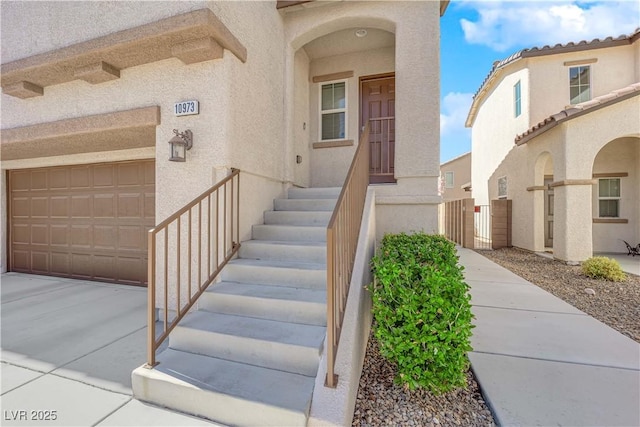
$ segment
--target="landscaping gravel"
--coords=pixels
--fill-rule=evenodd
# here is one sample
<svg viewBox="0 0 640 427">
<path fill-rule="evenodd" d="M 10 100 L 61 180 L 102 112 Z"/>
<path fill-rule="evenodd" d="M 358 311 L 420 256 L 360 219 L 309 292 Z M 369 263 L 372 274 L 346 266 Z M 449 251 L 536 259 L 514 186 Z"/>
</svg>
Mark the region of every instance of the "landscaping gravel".
<svg viewBox="0 0 640 427">
<path fill-rule="evenodd" d="M 555 260 L 543 257 L 527 251 L 515 248 L 507 248 L 498 250 L 477 252 L 570 304 L 636 341 L 640 343 L 640 276 L 628 274 L 625 282 L 612 282 L 604 280 L 589 278 L 581 274 L 581 266 L 571 266 Z"/>
<path fill-rule="evenodd" d="M 372 333 L 369 339 L 354 412 L 352 426 L 414 426 L 427 427 L 450 426 L 495 426 L 494 420 L 481 395 L 477 384 L 471 372 L 467 373 L 468 388 L 456 390 L 436 397 L 425 390 L 407 390 L 393 382 L 396 372 L 394 366 L 383 358 L 378 351 L 378 344 Z"/>
</svg>

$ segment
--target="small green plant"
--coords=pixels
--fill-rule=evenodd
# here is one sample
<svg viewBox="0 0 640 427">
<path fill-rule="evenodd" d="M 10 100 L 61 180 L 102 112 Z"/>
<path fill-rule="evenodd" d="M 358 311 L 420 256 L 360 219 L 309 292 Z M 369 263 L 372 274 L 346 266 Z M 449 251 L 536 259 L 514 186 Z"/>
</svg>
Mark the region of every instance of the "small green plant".
<svg viewBox="0 0 640 427">
<path fill-rule="evenodd" d="M 470 344 L 472 321 L 469 288 L 465 282 L 454 244 L 441 235 L 409 234 L 384 235 L 378 254 L 372 261 L 374 275 L 376 280 L 371 288 L 373 298 L 374 334 L 380 346 L 381 354 L 397 366 L 398 372 L 397 381 L 411 389 L 422 387 L 438 394 L 460 387 L 466 387 L 466 372 L 469 366 L 467 352 L 473 349 Z"/>
<path fill-rule="evenodd" d="M 615 282 L 620 282 L 625 280 L 626 276 L 617 261 L 613 259 L 605 257 L 592 257 L 582 263 L 582 270 L 583 274 L 589 277 L 598 279 L 600 278 Z"/>
</svg>

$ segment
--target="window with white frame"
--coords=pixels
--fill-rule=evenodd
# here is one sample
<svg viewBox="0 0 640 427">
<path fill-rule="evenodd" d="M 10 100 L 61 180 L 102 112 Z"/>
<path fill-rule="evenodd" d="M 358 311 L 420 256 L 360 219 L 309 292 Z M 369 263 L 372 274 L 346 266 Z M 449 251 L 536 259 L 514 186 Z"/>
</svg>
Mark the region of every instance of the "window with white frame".
<svg viewBox="0 0 640 427">
<path fill-rule="evenodd" d="M 521 83 L 519 80 L 514 86 L 514 111 L 515 117 L 517 117 L 521 115 Z"/>
<path fill-rule="evenodd" d="M 572 67 L 569 69 L 570 79 L 570 102 L 572 105 L 591 100 L 590 81 L 590 66 L 586 65 L 580 66 Z"/>
<path fill-rule="evenodd" d="M 507 177 L 505 176 L 503 177 L 498 178 L 498 198 L 501 199 L 506 199 L 507 197 Z"/>
<path fill-rule="evenodd" d="M 598 186 L 598 193 L 599 217 L 611 217 L 616 218 L 620 216 L 620 178 L 605 178 L 599 179 Z"/>
<path fill-rule="evenodd" d="M 453 188 L 454 186 L 454 172 L 452 171 L 447 171 L 449 172 L 445 172 L 445 188 Z"/>
<path fill-rule="evenodd" d="M 346 81 L 340 81 L 321 85 L 321 115 L 320 126 L 321 140 L 333 140 L 346 138 Z"/>
</svg>

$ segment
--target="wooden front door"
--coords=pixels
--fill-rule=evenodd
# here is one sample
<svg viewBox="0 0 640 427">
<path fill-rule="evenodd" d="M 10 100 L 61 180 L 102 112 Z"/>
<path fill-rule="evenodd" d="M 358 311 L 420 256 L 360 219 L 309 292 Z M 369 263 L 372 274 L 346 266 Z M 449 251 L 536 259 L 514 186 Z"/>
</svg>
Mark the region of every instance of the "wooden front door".
<svg viewBox="0 0 640 427">
<path fill-rule="evenodd" d="M 368 123 L 370 124 L 370 134 L 369 138 L 370 148 L 370 183 L 395 183 L 394 173 L 395 139 L 395 75 L 384 75 L 382 76 L 361 77 L 360 93 L 361 99 L 361 117 L 360 121 L 361 129 Z"/>
</svg>

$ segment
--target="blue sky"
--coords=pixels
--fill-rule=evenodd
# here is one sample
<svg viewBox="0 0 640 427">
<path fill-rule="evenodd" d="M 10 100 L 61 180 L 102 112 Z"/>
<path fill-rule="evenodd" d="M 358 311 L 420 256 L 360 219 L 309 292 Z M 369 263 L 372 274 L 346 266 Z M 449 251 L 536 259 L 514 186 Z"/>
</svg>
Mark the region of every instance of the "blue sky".
<svg viewBox="0 0 640 427">
<path fill-rule="evenodd" d="M 564 1 L 548 0 L 533 1 L 515 0 L 508 1 L 496 0 L 479 1 L 461 0 L 452 0 L 441 22 L 441 163 L 471 150 L 470 130 L 464 126 L 473 95 L 489 72 L 494 61 L 502 59 L 523 48 L 579 41 L 631 33 L 640 25 L 640 0 L 608 0 Z"/>
</svg>

